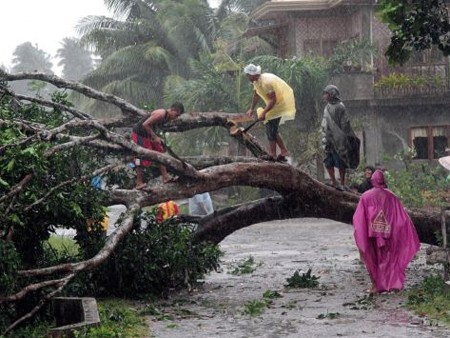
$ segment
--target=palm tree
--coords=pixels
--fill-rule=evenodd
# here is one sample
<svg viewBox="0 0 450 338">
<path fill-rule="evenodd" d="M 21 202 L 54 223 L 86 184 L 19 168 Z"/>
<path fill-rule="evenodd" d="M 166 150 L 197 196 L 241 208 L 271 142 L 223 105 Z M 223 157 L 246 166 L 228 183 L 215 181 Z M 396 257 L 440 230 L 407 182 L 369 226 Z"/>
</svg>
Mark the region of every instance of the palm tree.
<svg viewBox="0 0 450 338">
<path fill-rule="evenodd" d="M 13 65 L 11 72 L 42 72 L 48 74 L 53 74 L 52 67 L 51 56 L 43 50 L 39 49 L 38 45 L 34 45 L 30 42 L 25 42 L 16 47 L 13 53 L 14 57 L 12 61 Z M 11 86 L 13 90 L 22 94 L 45 96 L 56 88 L 53 86 L 49 86 L 45 83 L 40 81 L 31 81 L 21 80 L 13 83 Z"/>
<path fill-rule="evenodd" d="M 77 81 L 81 80 L 84 76 L 94 69 L 92 57 L 90 52 L 81 46 L 78 40 L 73 38 L 64 38 L 62 42 L 62 47 L 57 50 L 57 56 L 61 59 L 57 65 L 63 67 L 62 72 L 62 78 Z"/>
<path fill-rule="evenodd" d="M 13 57 L 12 64 L 13 62 L 12 72 L 26 72 L 37 71 L 42 72 L 48 74 L 53 74 L 51 69 L 53 65 L 50 60 L 51 56 L 43 50 L 39 49 L 38 45 L 33 46 L 31 42 L 26 42 L 21 44 L 16 47 L 13 53 L 14 59 Z"/>
<path fill-rule="evenodd" d="M 171 0 L 150 1 L 144 0 L 105 0 L 105 4 L 114 14 L 117 19 L 102 17 L 88 17 L 83 19 L 77 27 L 82 37 L 81 41 L 86 45 L 91 47 L 101 56 L 103 60 L 99 67 L 86 78 L 85 83 L 122 97 L 139 106 L 151 101 L 161 105 L 164 79 L 170 74 L 176 74 L 184 77 L 189 76 L 188 60 L 198 57 L 200 51 L 211 51 L 214 31 L 213 13 L 206 0 L 175 1 Z"/>
</svg>

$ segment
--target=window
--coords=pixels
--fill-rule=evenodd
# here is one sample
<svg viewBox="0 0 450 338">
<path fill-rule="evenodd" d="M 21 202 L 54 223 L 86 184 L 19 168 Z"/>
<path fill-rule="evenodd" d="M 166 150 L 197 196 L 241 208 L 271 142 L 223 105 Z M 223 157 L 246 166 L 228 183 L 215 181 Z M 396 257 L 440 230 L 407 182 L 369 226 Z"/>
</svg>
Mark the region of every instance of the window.
<svg viewBox="0 0 450 338">
<path fill-rule="evenodd" d="M 450 133 L 450 126 L 427 126 L 425 127 L 414 127 L 410 129 L 410 133 L 411 147 L 415 150 L 416 154 L 416 159 L 436 159 L 445 155 L 445 150 L 448 146 L 448 141 Z"/>
<path fill-rule="evenodd" d="M 333 54 L 334 49 L 337 45 L 337 41 L 333 40 L 306 40 L 303 46 L 305 55 L 320 56 L 327 58 L 331 57 Z"/>
</svg>

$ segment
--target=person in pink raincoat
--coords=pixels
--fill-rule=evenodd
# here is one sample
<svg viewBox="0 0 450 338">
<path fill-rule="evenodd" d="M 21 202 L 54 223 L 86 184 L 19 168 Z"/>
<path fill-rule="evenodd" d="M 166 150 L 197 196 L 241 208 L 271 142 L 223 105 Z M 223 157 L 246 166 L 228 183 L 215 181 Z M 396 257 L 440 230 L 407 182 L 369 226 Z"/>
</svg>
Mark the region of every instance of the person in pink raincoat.
<svg viewBox="0 0 450 338">
<path fill-rule="evenodd" d="M 373 188 L 363 193 L 361 197 L 353 217 L 354 235 L 356 244 L 364 261 L 372 282 L 371 293 L 399 290 L 404 288 L 405 272 L 408 265 L 420 248 L 420 243 L 414 226 L 398 197 L 386 188 L 383 172 L 377 169 L 372 176 L 371 180 Z"/>
</svg>

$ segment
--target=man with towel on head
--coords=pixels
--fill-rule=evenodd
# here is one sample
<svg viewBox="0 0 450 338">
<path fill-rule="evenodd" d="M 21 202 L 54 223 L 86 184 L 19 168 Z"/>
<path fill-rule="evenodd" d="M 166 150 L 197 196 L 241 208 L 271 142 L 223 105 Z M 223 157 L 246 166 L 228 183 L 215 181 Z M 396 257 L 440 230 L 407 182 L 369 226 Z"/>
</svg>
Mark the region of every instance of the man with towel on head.
<svg viewBox="0 0 450 338">
<path fill-rule="evenodd" d="M 290 162 L 289 152 L 279 132 L 279 125 L 286 121 L 294 119 L 296 111 L 294 94 L 292 88 L 283 80 L 274 74 L 268 73 L 261 73 L 261 67 L 253 64 L 249 64 L 244 68 L 244 72 L 249 80 L 253 85 L 254 89 L 254 93 L 250 109 L 247 112 L 248 115 L 256 115 L 259 121 L 263 121 L 266 127 L 266 133 L 269 143 L 269 154 L 274 159 L 285 162 Z M 261 98 L 265 102 L 265 107 L 256 109 L 256 105 Z M 277 157 L 277 145 L 281 151 Z"/>
</svg>

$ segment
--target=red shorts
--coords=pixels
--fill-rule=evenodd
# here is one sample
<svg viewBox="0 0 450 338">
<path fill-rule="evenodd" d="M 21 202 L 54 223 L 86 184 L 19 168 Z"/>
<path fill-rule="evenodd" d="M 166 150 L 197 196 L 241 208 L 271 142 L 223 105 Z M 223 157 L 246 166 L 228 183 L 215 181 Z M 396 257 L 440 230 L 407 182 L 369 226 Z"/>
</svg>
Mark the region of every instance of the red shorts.
<svg viewBox="0 0 450 338">
<path fill-rule="evenodd" d="M 152 141 L 149 137 L 145 137 L 137 134 L 134 132 L 132 132 L 132 142 L 144 148 L 162 153 L 164 152 L 164 148 L 163 147 L 160 143 Z M 135 157 L 134 160 L 134 164 L 137 166 L 149 166 L 153 163 L 150 160 L 144 159 L 141 160 L 139 157 Z"/>
</svg>

